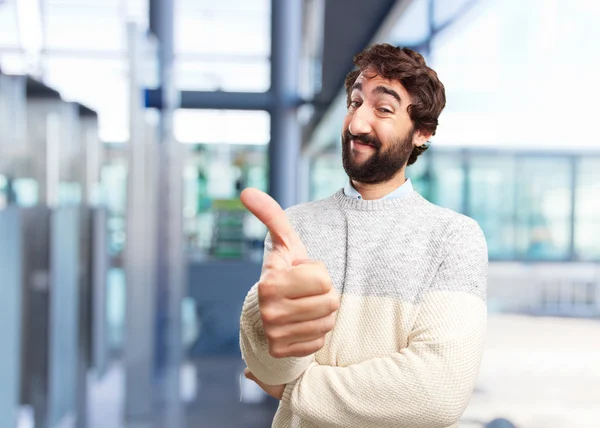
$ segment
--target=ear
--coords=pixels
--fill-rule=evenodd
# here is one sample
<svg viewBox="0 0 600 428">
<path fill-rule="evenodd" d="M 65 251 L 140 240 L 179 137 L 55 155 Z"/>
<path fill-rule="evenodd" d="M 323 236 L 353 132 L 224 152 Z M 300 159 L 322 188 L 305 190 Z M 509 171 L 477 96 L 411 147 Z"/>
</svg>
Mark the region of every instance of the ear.
<svg viewBox="0 0 600 428">
<path fill-rule="evenodd" d="M 413 144 L 415 147 L 419 147 L 424 145 L 431 137 L 432 133 L 424 131 L 425 130 L 418 130 L 414 133 L 413 140 Z"/>
</svg>

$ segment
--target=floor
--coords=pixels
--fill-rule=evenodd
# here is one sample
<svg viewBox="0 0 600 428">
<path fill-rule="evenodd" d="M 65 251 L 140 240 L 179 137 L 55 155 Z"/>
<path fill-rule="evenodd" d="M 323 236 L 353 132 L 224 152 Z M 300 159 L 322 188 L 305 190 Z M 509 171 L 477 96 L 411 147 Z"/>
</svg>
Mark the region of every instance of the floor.
<svg viewBox="0 0 600 428">
<path fill-rule="evenodd" d="M 512 315 L 493 315 L 489 318 L 486 350 L 475 392 L 461 422 L 461 428 L 598 428 L 600 419 L 600 320 L 586 319 L 549 318 Z M 183 381 L 189 402 L 186 406 L 186 428 L 269 428 L 277 403 L 270 399 L 259 402 L 264 396 L 256 394 L 256 390 L 248 389 L 248 384 L 240 383 L 240 374 L 244 366 L 238 357 L 211 357 L 195 362 L 192 370 L 184 370 L 184 377 L 192 377 L 192 382 Z M 121 421 L 123 373 L 118 365 L 113 368 L 101 383 L 90 389 L 90 428 L 125 428 Z M 491 424 L 492 420 L 501 418 L 506 420 Z M 153 425 L 146 428 L 157 428 Z"/>
<path fill-rule="evenodd" d="M 200 381 L 195 402 L 188 407 L 187 418 L 187 428 L 270 428 L 273 417 L 277 408 L 277 401 L 263 394 L 258 395 L 254 394 L 242 400 L 241 385 L 246 385 L 247 380 L 240 375 L 245 366 L 238 358 L 213 357 L 197 363 L 197 374 Z M 254 401 L 263 401 L 256 403 L 248 402 Z"/>
<path fill-rule="evenodd" d="M 600 355 L 600 320 L 534 317 L 514 315 L 496 315 L 489 318 L 487 344 L 476 390 L 464 415 L 461 427 L 468 428 L 482 427 L 484 422 L 500 417 L 507 418 L 518 428 L 600 428 Z"/>
</svg>

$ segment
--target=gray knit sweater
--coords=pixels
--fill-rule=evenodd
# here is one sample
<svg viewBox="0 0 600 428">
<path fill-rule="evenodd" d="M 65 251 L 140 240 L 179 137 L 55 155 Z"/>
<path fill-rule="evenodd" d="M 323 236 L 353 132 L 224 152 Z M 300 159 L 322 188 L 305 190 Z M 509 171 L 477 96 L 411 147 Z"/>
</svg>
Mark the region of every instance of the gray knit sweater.
<svg viewBox="0 0 600 428">
<path fill-rule="evenodd" d="M 286 213 L 306 247 L 310 258 L 323 261 L 341 298 L 335 328 L 327 336 L 325 346 L 316 354 L 302 358 L 274 358 L 270 356 L 260 317 L 256 284 L 249 292 L 242 311 L 240 340 L 243 358 L 252 372 L 267 384 L 286 384 L 284 395 L 273 423 L 274 428 L 334 427 L 339 428 L 439 428 L 455 427 L 470 398 L 481 362 L 486 324 L 486 304 L 487 248 L 483 233 L 475 220 L 428 202 L 415 191 L 400 199 L 380 200 L 358 200 L 346 197 L 341 189 L 329 198 L 289 208 Z M 271 251 L 271 240 L 267 235 L 265 251 Z"/>
</svg>

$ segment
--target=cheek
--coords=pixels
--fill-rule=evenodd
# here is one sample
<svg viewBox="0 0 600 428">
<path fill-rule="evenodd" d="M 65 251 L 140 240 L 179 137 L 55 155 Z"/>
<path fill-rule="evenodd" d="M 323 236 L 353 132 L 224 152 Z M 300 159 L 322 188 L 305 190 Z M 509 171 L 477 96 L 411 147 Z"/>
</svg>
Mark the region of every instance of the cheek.
<svg viewBox="0 0 600 428">
<path fill-rule="evenodd" d="M 387 147 L 396 140 L 398 135 L 398 130 L 393 126 L 387 125 L 383 125 L 376 127 L 374 130 L 373 128 L 374 136 L 381 142 L 383 147 Z"/>
<path fill-rule="evenodd" d="M 344 131 L 344 132 L 349 129 L 349 126 L 352 120 L 353 114 L 349 112 L 345 115 L 342 127 L 343 127 L 342 131 Z"/>
</svg>

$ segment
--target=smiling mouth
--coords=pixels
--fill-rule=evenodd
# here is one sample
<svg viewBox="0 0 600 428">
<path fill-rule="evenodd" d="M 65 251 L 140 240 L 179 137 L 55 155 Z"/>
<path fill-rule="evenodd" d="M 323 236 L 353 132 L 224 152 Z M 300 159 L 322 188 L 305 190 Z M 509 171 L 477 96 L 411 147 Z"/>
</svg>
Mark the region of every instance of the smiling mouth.
<svg viewBox="0 0 600 428">
<path fill-rule="evenodd" d="M 368 146 L 374 148 L 376 148 L 377 147 L 373 144 L 364 142 L 364 141 L 354 139 L 352 140 L 351 140 L 353 144 L 356 144 L 364 146 Z"/>
</svg>

